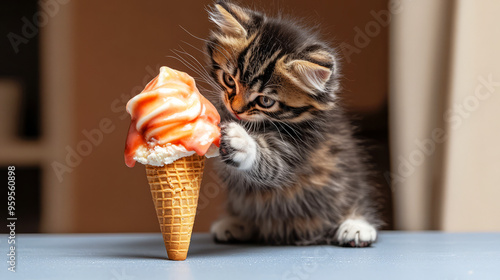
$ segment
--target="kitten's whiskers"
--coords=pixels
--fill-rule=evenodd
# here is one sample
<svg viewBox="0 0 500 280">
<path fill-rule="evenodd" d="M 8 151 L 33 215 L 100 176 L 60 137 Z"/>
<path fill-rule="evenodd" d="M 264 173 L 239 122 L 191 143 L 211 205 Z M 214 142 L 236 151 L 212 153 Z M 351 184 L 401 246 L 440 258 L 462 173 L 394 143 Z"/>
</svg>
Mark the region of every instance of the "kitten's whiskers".
<svg viewBox="0 0 500 280">
<path fill-rule="evenodd" d="M 172 50 L 172 52 L 177 56 L 166 56 L 177 60 L 194 72 L 199 76 L 199 79 L 194 79 L 200 82 L 204 83 L 210 86 L 215 89 L 222 90 L 219 85 L 213 82 L 208 73 L 201 63 L 188 53 L 186 51 Z M 198 85 L 198 87 L 202 88 L 207 93 L 219 95 L 220 93 L 213 90 L 209 90 L 202 86 Z M 194 64 L 186 59 L 181 54 L 187 55 L 199 65 Z"/>
<path fill-rule="evenodd" d="M 226 52 L 226 54 L 222 53 L 219 49 L 219 53 L 220 53 L 228 60 L 230 59 L 225 54 L 230 55 L 229 51 L 225 48 L 219 44 L 216 43 L 203 38 L 198 37 L 194 35 L 188 31 L 183 27 L 179 25 L 179 27 L 185 31 L 187 33 L 193 37 L 193 38 L 198 39 L 208 44 L 213 44 L 219 47 Z M 232 52 L 232 55 L 234 55 L 234 49 Z"/>
</svg>

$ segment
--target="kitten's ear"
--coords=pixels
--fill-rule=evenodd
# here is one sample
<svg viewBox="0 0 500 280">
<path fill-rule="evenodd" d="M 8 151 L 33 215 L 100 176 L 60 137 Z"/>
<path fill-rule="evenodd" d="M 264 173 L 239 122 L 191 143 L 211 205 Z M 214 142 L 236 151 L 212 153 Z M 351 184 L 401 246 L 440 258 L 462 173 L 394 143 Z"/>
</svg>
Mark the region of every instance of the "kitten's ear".
<svg viewBox="0 0 500 280">
<path fill-rule="evenodd" d="M 294 76 L 300 80 L 305 85 L 310 88 L 323 92 L 326 88 L 326 86 L 332 75 L 336 75 L 337 62 L 334 55 L 323 46 L 313 45 L 305 49 L 298 58 L 287 63 L 288 68 L 293 72 Z"/>
<path fill-rule="evenodd" d="M 332 75 L 332 71 L 328 68 L 312 62 L 304 60 L 294 60 L 288 63 L 288 67 L 293 71 L 296 77 L 307 86 L 315 89 L 321 91 L 325 91 L 326 84 Z"/>
<path fill-rule="evenodd" d="M 252 19 L 250 14 L 244 9 L 234 4 L 229 3 L 225 1 L 217 1 L 213 9 L 209 10 L 210 16 L 210 20 L 214 22 L 221 30 L 223 32 L 231 36 L 240 37 L 247 37 L 247 31 L 244 26 L 251 22 Z"/>
</svg>

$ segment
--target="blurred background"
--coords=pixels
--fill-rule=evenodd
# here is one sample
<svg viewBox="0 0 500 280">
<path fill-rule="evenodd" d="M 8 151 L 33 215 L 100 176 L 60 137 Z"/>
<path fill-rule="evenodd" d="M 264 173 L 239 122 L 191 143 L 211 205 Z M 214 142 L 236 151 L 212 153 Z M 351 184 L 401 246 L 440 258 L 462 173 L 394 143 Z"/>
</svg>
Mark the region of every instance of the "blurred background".
<svg viewBox="0 0 500 280">
<path fill-rule="evenodd" d="M 16 168 L 16 212 L 18 232 L 158 232 L 158 225 L 143 165 L 127 169 L 123 159 L 124 144 L 130 120 L 125 110 L 125 103 L 144 88 L 147 82 L 157 75 L 160 66 L 165 65 L 196 75 L 174 57 L 174 50 L 184 51 L 193 56 L 183 55 L 191 63 L 204 62 L 203 40 L 213 26 L 208 20 L 206 9 L 213 2 L 208 0 L 170 1 L 25 0 L 0 2 L 0 177 L 6 183 L 8 165 Z M 401 0 L 309 1 L 290 0 L 252 1 L 240 0 L 239 4 L 272 14 L 282 13 L 304 19 L 312 25 L 320 25 L 324 39 L 339 47 L 343 68 L 344 103 L 372 160 L 376 182 L 384 192 L 386 229 L 413 230 L 486 231 L 500 230 L 500 146 L 500 31 L 496 15 L 500 14 L 500 3 L 494 0 L 464 1 Z M 203 181 L 194 231 L 208 231 L 211 222 L 224 212 L 224 189 L 216 175 L 209 159 Z M 6 201 L 6 189 L 0 195 Z"/>
</svg>

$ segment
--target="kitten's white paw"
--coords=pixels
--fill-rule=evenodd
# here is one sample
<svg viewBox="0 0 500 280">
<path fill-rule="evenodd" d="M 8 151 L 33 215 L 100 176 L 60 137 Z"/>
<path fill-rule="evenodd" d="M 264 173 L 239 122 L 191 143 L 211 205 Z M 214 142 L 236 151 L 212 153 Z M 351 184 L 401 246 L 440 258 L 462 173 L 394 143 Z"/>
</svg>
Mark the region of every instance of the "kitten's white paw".
<svg viewBox="0 0 500 280">
<path fill-rule="evenodd" d="M 252 237 L 252 227 L 245 223 L 234 217 L 225 217 L 213 223 L 210 230 L 214 238 L 218 242 L 241 242 L 250 240 Z"/>
<path fill-rule="evenodd" d="M 247 170 L 251 168 L 256 158 L 257 150 L 257 146 L 255 141 L 242 126 L 234 122 L 221 125 L 221 154 L 222 158 L 226 163 L 231 164 L 243 170 Z"/>
<path fill-rule="evenodd" d="M 375 242 L 377 236 L 377 232 L 375 228 L 365 220 L 361 218 L 354 218 L 346 220 L 341 224 L 336 233 L 335 239 L 339 244 L 344 246 L 359 247 L 366 247 L 371 245 L 371 243 Z"/>
</svg>

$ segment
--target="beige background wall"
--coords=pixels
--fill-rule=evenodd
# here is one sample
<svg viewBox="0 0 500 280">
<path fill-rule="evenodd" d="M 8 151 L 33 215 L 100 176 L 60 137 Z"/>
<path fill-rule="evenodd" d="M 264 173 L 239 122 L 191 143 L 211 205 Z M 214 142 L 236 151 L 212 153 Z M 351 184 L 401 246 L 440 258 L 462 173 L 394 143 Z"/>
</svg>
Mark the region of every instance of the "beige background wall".
<svg viewBox="0 0 500 280">
<path fill-rule="evenodd" d="M 435 229 L 439 219 L 437 213 L 439 204 L 437 196 L 441 188 L 441 180 L 442 168 L 439 162 L 442 156 L 443 145 L 437 145 L 434 152 L 426 154 L 424 163 L 411 164 L 414 157 L 419 160 L 420 147 L 424 141 L 432 135 L 433 129 L 443 127 L 442 111 L 445 105 L 447 82 L 449 71 L 449 59 L 452 24 L 451 15 L 453 11 L 450 7 L 451 1 L 441 1 L 425 0 L 418 3 L 406 2 L 405 9 L 395 16 L 391 28 L 391 45 L 392 54 L 390 58 L 391 92 L 390 98 L 391 146 L 391 162 L 394 174 L 401 176 L 393 181 L 393 193 L 395 197 L 395 222 L 398 229 L 414 230 Z M 425 21 L 420 21 L 425 16 Z"/>
<path fill-rule="evenodd" d="M 441 220 L 439 229 L 451 231 L 468 231 L 472 230 L 500 231 L 500 205 L 497 200 L 500 195 L 500 118 L 500 53 L 500 34 L 498 14 L 500 13 L 500 2 L 493 0 L 474 1 L 464 1 L 458 2 L 455 11 L 455 19 L 452 56 L 451 61 L 449 108 L 453 108 L 454 120 L 447 122 L 449 137 L 445 152 L 445 167 L 443 177 L 443 201 L 440 211 Z M 456 106 L 462 106 L 466 113 L 463 117 L 456 110 Z M 461 122 L 456 121 L 458 115 Z"/>
<path fill-rule="evenodd" d="M 75 0 L 60 9 L 65 9 L 45 29 L 45 34 L 53 34 L 57 28 L 52 24 L 65 24 L 72 34 L 44 38 L 45 42 L 57 49 L 54 39 L 69 43 L 70 48 L 60 55 L 67 63 L 55 63 L 51 60 L 45 62 L 45 68 L 55 73 L 66 73 L 65 81 L 72 80 L 67 91 L 60 94 L 71 94 L 72 103 L 68 104 L 67 115 L 59 117 L 67 119 L 69 137 L 61 141 L 56 159 L 62 160 L 65 155 L 65 146 L 76 147 L 85 137 L 82 131 L 97 129 L 103 120 L 110 129 L 104 135 L 102 142 L 92 148 L 92 152 L 70 173 L 64 174 L 64 183 L 52 180 L 45 192 L 44 231 L 95 232 L 157 231 L 158 227 L 143 167 L 139 164 L 131 170 L 125 166 L 123 158 L 124 143 L 130 119 L 124 113 L 124 105 L 129 98 L 138 93 L 147 82 L 155 76 L 159 66 L 166 65 L 193 73 L 174 59 L 165 56 L 174 54 L 169 50 L 183 47 L 200 60 L 202 55 L 181 41 L 185 41 L 202 49 L 202 42 L 188 35 L 179 25 L 197 36 L 206 37 L 210 26 L 205 9 L 212 1 L 119 1 Z M 356 32 L 355 27 L 363 28 L 374 18 L 369 12 L 387 9 L 385 0 L 363 1 L 280 0 L 276 1 L 247 1 L 264 10 L 281 11 L 305 18 L 315 24 L 321 24 L 327 38 L 355 46 Z M 365 47 L 350 56 L 350 62 L 344 61 L 344 85 L 349 108 L 354 112 L 375 112 L 385 103 L 387 88 L 387 28 L 381 26 L 378 34 L 369 40 Z M 207 231 L 212 220 L 220 214 L 222 209 L 223 193 L 209 164 L 200 198 L 200 212 L 196 219 L 195 231 Z M 52 88 L 57 87 L 57 78 L 49 77 Z M 55 176 L 49 172 L 49 179 Z"/>
<path fill-rule="evenodd" d="M 500 97 L 498 93 L 500 86 L 500 29 L 496 28 L 499 23 L 500 2 L 493 0 L 471 1 L 444 1 L 422 0 L 406 2 L 406 9 L 395 17 L 391 26 L 390 93 L 390 118 L 392 173 L 398 178 L 394 181 L 395 221 L 396 229 L 410 230 L 483 231 L 500 231 L 500 205 L 497 200 L 500 195 L 500 128 Z"/>
</svg>

